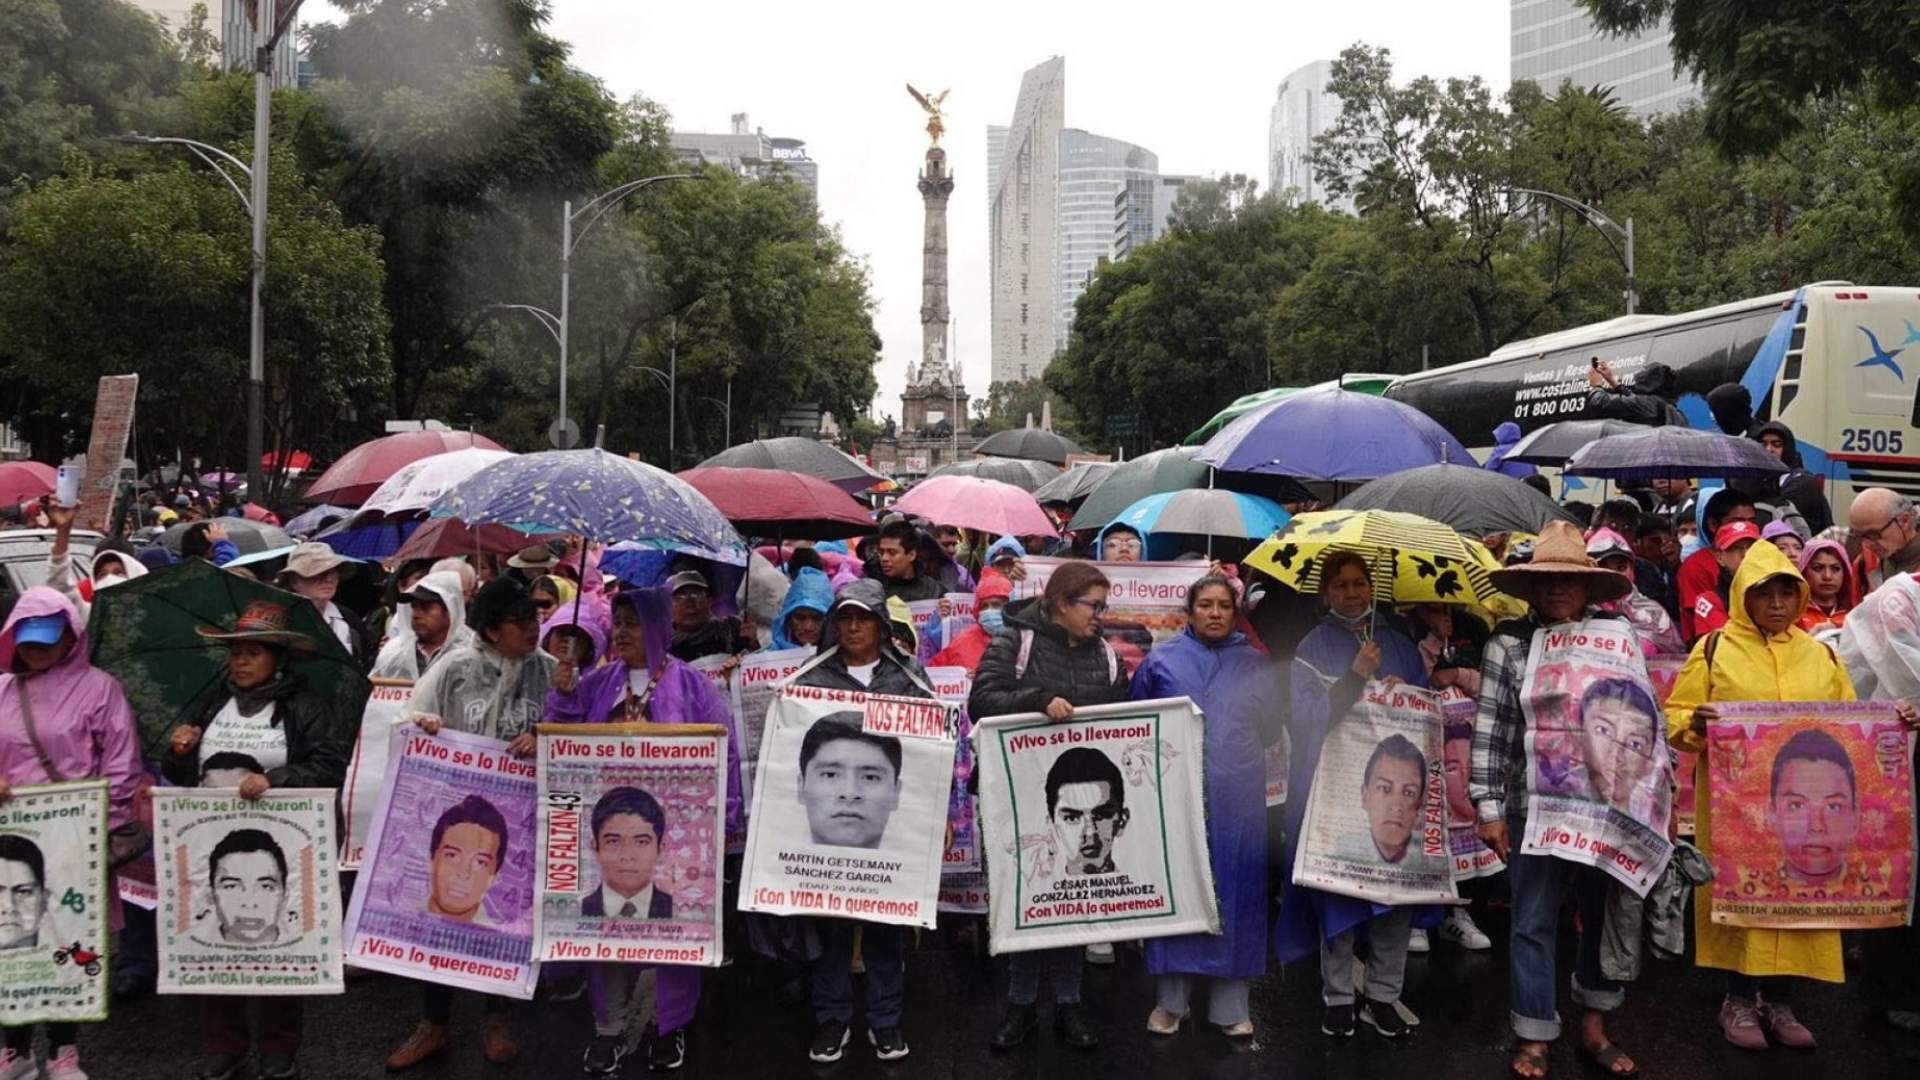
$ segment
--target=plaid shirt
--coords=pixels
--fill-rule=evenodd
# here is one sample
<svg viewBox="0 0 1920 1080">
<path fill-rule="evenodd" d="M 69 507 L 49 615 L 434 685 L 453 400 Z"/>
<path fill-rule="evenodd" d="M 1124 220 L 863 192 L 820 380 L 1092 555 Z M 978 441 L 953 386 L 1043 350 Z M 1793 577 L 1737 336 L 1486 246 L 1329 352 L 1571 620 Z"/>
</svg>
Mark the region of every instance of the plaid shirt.
<svg viewBox="0 0 1920 1080">
<path fill-rule="evenodd" d="M 1522 623 L 1524 638 L 1498 631 L 1488 641 L 1483 652 L 1478 710 L 1475 723 L 1468 791 L 1481 823 L 1505 821 L 1509 814 L 1526 817 L 1528 792 L 1524 743 L 1525 720 L 1520 697 L 1536 622 L 1530 617 Z"/>
</svg>

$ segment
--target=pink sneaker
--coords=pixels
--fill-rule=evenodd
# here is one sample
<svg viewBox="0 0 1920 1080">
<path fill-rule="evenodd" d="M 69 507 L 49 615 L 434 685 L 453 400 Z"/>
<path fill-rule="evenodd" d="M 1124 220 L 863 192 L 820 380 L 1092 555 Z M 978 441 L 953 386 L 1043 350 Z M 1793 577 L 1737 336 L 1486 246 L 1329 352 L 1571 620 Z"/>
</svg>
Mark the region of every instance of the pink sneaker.
<svg viewBox="0 0 1920 1080">
<path fill-rule="evenodd" d="M 30 1080 L 37 1075 L 37 1065 L 30 1049 L 23 1053 L 10 1048 L 0 1048 L 0 1080 Z"/>
<path fill-rule="evenodd" d="M 54 1048 L 53 1054 L 47 1064 L 47 1080 L 88 1080 L 87 1075 L 80 1067 L 78 1051 L 74 1044 Z"/>
<path fill-rule="evenodd" d="M 1784 1047 L 1801 1050 L 1814 1050 L 1818 1045 L 1812 1032 L 1798 1020 L 1787 1005 L 1761 1002 L 1758 1007 L 1759 1013 L 1773 1042 Z"/>
<path fill-rule="evenodd" d="M 1769 1044 L 1762 1028 L 1757 1002 L 1746 999 L 1729 996 L 1724 999 L 1719 1015 L 1719 1021 L 1724 1037 L 1733 1045 L 1744 1050 L 1766 1050 Z"/>
</svg>

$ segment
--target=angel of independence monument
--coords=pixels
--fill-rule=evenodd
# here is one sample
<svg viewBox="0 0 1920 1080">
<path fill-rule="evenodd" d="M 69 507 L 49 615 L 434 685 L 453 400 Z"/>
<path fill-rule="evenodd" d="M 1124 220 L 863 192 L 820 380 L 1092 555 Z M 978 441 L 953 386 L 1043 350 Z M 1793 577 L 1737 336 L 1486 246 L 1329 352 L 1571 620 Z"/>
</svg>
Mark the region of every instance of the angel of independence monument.
<svg viewBox="0 0 1920 1080">
<path fill-rule="evenodd" d="M 959 360 L 951 355 L 951 315 L 948 303 L 948 252 L 947 207 L 955 183 L 939 141 L 944 129 L 941 106 L 949 91 L 926 96 L 909 85 L 907 90 L 928 114 L 927 131 L 931 139 L 917 183 L 924 205 L 922 327 L 921 353 L 918 361 L 909 363 L 900 421 L 888 423 L 888 434 L 874 446 L 875 467 L 892 475 L 908 478 L 919 476 L 957 460 L 969 458 L 977 437 L 967 429 L 968 391 L 964 388 Z"/>
</svg>

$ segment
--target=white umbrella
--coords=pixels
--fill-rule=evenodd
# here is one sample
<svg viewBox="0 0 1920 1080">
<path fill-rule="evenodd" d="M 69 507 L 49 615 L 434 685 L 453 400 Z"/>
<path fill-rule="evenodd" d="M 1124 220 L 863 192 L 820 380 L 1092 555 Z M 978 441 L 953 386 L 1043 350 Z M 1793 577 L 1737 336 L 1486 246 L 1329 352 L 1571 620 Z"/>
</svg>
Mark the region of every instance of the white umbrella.
<svg viewBox="0 0 1920 1080">
<path fill-rule="evenodd" d="M 380 485 L 361 507 L 359 517 L 368 520 L 376 515 L 395 516 L 425 511 L 433 502 L 455 486 L 487 466 L 515 455 L 507 451 L 475 447 L 456 450 L 423 458 L 404 466 Z"/>
</svg>

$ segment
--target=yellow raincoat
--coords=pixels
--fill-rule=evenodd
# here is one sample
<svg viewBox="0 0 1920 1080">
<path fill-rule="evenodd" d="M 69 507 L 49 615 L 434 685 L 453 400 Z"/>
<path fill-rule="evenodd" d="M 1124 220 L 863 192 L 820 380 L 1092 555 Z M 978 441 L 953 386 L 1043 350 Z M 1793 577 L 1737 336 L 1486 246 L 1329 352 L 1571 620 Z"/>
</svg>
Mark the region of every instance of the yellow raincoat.
<svg viewBox="0 0 1920 1080">
<path fill-rule="evenodd" d="M 1707 702 L 1762 701 L 1852 701 L 1857 697 L 1845 669 L 1827 648 L 1794 626 L 1768 640 L 1745 610 L 1746 590 L 1765 579 L 1784 574 L 1798 582 L 1800 613 L 1806 609 L 1809 587 L 1790 561 L 1772 544 L 1754 543 L 1733 579 L 1729 625 L 1719 633 L 1710 673 L 1705 658 L 1707 636 L 1696 643 L 1677 680 L 1666 707 L 1668 739 L 1677 748 L 1699 754 L 1696 775 L 1696 843 L 1703 852 L 1711 853 L 1711 815 L 1704 739 L 1691 729 L 1694 706 Z M 1844 983 L 1841 935 L 1837 930 L 1782 930 L 1736 927 L 1712 923 L 1710 887 L 1695 892 L 1695 926 L 1698 965 L 1730 970 L 1751 976 L 1799 976 Z"/>
</svg>

